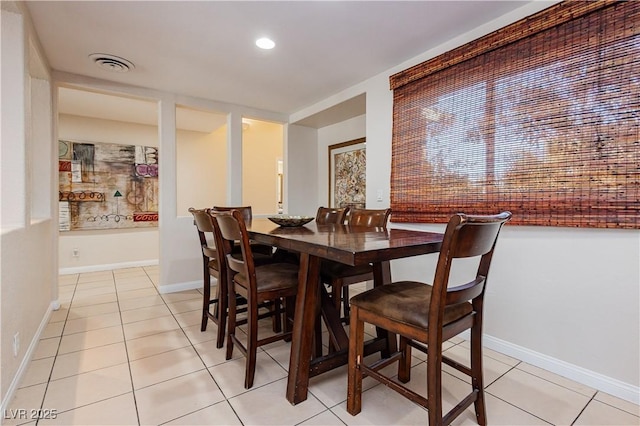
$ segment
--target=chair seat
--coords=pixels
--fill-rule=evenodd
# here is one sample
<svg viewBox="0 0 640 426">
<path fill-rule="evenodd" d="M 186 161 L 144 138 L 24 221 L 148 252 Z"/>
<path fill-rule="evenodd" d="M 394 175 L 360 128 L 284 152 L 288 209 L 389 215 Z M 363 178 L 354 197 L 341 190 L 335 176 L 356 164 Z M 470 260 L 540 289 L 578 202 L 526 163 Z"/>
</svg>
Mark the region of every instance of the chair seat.
<svg viewBox="0 0 640 426">
<path fill-rule="evenodd" d="M 381 286 L 354 296 L 350 301 L 352 306 L 357 306 L 362 309 L 397 322 L 424 329 L 428 329 L 428 316 L 433 286 L 427 284 L 411 281 L 402 281 L 395 283 Z M 471 303 L 464 302 L 456 305 L 448 306 L 445 310 L 443 321 L 445 325 L 451 323 L 468 314 L 473 310 Z"/>
<path fill-rule="evenodd" d="M 337 279 L 367 274 L 371 274 L 373 271 L 371 264 L 353 266 L 331 261 L 323 261 L 321 264 L 321 276 L 324 282 L 330 281 L 333 279 Z"/>
<path fill-rule="evenodd" d="M 296 289 L 298 282 L 298 266 L 287 263 L 266 264 L 268 265 L 257 266 L 255 269 L 257 285 L 257 289 L 259 293 L 290 288 Z M 247 289 L 249 285 L 247 278 L 243 272 L 236 274 L 234 280 L 237 284 Z"/>
</svg>

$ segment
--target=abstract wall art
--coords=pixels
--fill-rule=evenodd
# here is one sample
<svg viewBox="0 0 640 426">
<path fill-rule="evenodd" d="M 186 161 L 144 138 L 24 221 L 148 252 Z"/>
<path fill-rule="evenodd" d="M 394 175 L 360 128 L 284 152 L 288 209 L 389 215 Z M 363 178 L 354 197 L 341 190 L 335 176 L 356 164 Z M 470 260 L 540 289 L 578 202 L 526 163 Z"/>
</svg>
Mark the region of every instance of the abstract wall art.
<svg viewBox="0 0 640 426">
<path fill-rule="evenodd" d="M 146 227 L 157 227 L 158 221 L 158 148 L 144 146 L 59 140 L 59 231 L 118 229 Z"/>
<path fill-rule="evenodd" d="M 329 146 L 329 205 L 332 207 L 342 207 L 365 208 L 366 202 L 366 149 L 365 138 L 354 140 Z"/>
</svg>

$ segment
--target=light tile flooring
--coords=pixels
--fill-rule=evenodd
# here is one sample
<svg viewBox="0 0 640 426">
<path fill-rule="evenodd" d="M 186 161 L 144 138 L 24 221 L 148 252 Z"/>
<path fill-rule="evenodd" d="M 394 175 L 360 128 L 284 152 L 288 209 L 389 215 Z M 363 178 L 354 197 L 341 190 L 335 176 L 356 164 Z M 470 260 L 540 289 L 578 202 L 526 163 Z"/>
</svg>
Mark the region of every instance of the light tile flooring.
<svg viewBox="0 0 640 426">
<path fill-rule="evenodd" d="M 201 294 L 195 290 L 163 295 L 156 291 L 157 266 L 60 276 L 61 309 L 53 313 L 19 389 L 4 414 L 3 424 L 35 423 L 23 419 L 37 409 L 46 418 L 55 410 L 56 419 L 42 418 L 38 424 L 88 425 L 92 424 L 149 425 L 169 424 L 174 425 L 407 425 L 428 424 L 426 411 L 369 378 L 364 380 L 363 412 L 354 417 L 346 413 L 346 367 L 312 378 L 308 400 L 293 407 L 284 398 L 290 344 L 282 342 L 272 344 L 259 351 L 255 383 L 251 391 L 243 388 L 244 358 L 236 351 L 232 360 L 225 361 L 224 350 L 214 348 L 215 324 L 210 323 L 206 332 L 199 331 Z M 485 376 L 489 424 L 501 425 L 640 425 L 639 407 L 491 350 L 485 350 Z M 443 378 L 445 409 L 451 408 L 451 400 L 466 391 L 466 384 L 448 369 Z M 425 387 L 424 357 L 415 357 L 411 385 L 415 390 L 423 391 Z M 466 340 L 455 339 L 446 343 L 448 353 L 455 358 L 466 361 Z M 462 425 L 475 424 L 473 412 L 469 409 L 453 424 Z M 270 324 L 265 324 L 264 332 L 270 332 Z"/>
</svg>

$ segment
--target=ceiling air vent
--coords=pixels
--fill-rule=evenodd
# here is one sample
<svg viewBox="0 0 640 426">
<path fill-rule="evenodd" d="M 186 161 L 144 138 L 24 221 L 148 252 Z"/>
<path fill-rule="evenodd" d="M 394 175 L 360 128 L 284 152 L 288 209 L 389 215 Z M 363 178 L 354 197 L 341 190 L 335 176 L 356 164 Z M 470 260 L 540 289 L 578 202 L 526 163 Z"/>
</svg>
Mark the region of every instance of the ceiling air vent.
<svg viewBox="0 0 640 426">
<path fill-rule="evenodd" d="M 90 55 L 89 54 L 89 58 L 101 68 L 109 71 L 122 73 L 127 72 L 135 67 L 133 63 L 123 58 L 117 56 L 106 54 L 99 53 L 95 53 Z"/>
</svg>

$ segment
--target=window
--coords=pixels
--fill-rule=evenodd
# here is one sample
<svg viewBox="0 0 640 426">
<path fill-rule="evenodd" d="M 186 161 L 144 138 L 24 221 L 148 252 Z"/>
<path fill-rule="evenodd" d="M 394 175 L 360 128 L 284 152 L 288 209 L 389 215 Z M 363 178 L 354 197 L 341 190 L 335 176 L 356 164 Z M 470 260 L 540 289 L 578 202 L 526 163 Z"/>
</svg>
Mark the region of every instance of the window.
<svg viewBox="0 0 640 426">
<path fill-rule="evenodd" d="M 514 213 L 513 223 L 527 225 L 638 228 L 640 221 L 640 3 L 570 2 L 560 4 L 480 39 L 391 77 L 394 100 L 391 193 L 392 220 L 400 222 L 445 222 L 455 212 L 492 214 L 506 209 Z"/>
</svg>

